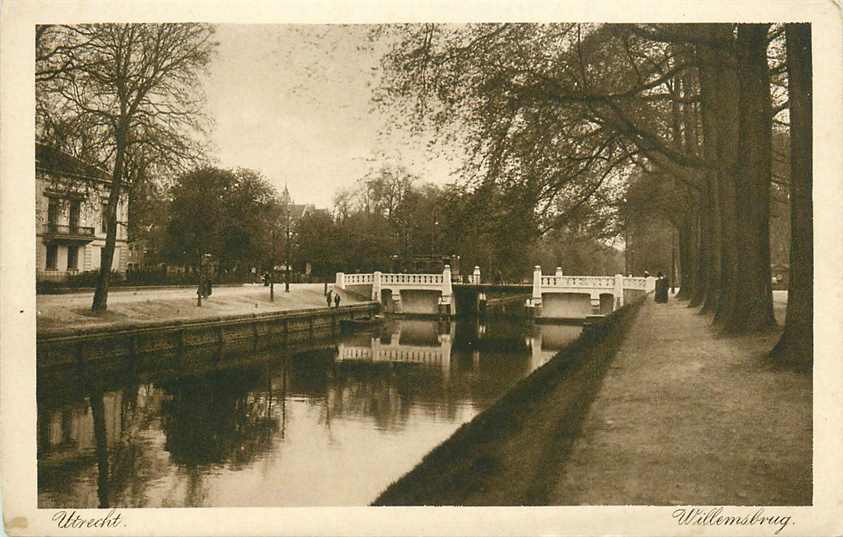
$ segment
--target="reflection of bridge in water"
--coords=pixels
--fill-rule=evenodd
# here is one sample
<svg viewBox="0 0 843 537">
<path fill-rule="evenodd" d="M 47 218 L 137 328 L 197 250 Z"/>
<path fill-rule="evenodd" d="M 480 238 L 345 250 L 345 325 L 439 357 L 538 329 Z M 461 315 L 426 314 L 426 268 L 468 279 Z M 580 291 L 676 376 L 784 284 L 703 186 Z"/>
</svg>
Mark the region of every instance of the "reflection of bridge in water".
<svg viewBox="0 0 843 537">
<path fill-rule="evenodd" d="M 410 363 L 441 368 L 447 377 L 457 356 L 466 351 L 471 355 L 472 369 L 480 368 L 481 353 L 500 350 L 522 352 L 529 356 L 529 371 L 540 367 L 579 336 L 582 328 L 578 325 L 532 325 L 527 335 L 516 336 L 496 333 L 494 327 L 490 330 L 485 322 L 471 323 L 470 327 L 472 343 L 470 347 L 461 346 L 462 351 L 454 348 L 455 323 L 403 319 L 398 327 L 383 335 L 361 334 L 354 340 L 338 343 L 336 362 L 403 363 Z"/>
<path fill-rule="evenodd" d="M 427 321 L 405 320 L 393 327 L 387 326 L 383 335 L 362 334 L 354 341 L 338 343 L 337 362 L 350 361 L 415 363 L 440 367 L 447 373 L 450 368 L 452 343 L 451 335 L 454 330 L 453 322 L 438 323 Z"/>
</svg>

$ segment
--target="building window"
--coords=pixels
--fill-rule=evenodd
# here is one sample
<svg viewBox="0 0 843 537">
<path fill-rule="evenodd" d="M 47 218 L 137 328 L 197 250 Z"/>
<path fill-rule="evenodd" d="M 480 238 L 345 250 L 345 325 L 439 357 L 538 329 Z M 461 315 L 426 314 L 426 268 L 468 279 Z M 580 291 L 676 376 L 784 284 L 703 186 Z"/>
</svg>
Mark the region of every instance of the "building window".
<svg viewBox="0 0 843 537">
<path fill-rule="evenodd" d="M 107 231 L 107 225 L 108 217 L 107 219 L 108 209 L 108 203 L 102 203 L 101 224 L 101 232 L 106 233 Z"/>
<path fill-rule="evenodd" d="M 73 200 L 70 205 L 69 218 L 69 227 L 71 233 L 77 233 L 79 229 L 80 217 L 81 206 L 81 202 L 77 200 Z"/>
<path fill-rule="evenodd" d="M 68 246 L 67 263 L 67 270 L 78 270 L 78 246 Z"/>
<path fill-rule="evenodd" d="M 57 261 L 57 244 L 48 244 L 46 250 L 46 269 L 51 270 L 55 270 Z"/>
<path fill-rule="evenodd" d="M 58 198 L 49 198 L 48 207 L 48 216 L 47 221 L 48 225 L 48 229 L 52 231 L 58 223 L 60 209 L 59 202 Z"/>
</svg>

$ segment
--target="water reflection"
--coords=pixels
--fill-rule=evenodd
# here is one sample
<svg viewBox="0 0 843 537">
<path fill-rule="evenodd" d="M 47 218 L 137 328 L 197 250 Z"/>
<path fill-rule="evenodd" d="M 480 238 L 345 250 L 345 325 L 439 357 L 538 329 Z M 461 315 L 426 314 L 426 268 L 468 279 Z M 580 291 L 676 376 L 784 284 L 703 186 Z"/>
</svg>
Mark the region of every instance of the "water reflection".
<svg viewBox="0 0 843 537">
<path fill-rule="evenodd" d="M 267 506 L 300 505 L 366 505 L 389 483 L 411 469 L 431 449 L 505 392 L 513 383 L 541 365 L 579 334 L 579 326 L 527 325 L 511 320 L 452 322 L 403 320 L 390 322 L 380 331 L 339 337 L 330 345 L 289 355 L 278 349 L 267 360 L 244 354 L 223 359 L 237 366 L 193 372 L 185 370 L 165 378 L 145 377 L 129 372 L 115 382 L 85 371 L 64 377 L 71 390 L 51 383 L 38 389 L 38 482 L 40 507 Z"/>
</svg>

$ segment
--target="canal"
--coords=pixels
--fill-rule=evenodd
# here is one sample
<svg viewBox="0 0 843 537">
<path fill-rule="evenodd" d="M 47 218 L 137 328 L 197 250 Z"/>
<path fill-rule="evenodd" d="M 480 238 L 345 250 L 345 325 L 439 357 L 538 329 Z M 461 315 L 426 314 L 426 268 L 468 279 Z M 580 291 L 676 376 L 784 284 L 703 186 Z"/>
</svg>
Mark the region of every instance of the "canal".
<svg viewBox="0 0 843 537">
<path fill-rule="evenodd" d="M 374 331 L 327 337 L 310 349 L 299 351 L 271 350 L 269 359 L 251 360 L 248 352 L 227 361 L 235 365 L 175 375 L 112 375 L 109 380 L 98 379 L 98 372 L 71 370 L 38 385 L 38 502 L 40 508 L 66 507 L 363 506 L 374 500 L 389 484 L 413 468 L 424 455 L 506 392 L 513 384 L 550 359 L 580 334 L 580 325 L 539 325 L 513 319 L 455 322 L 397 319 Z"/>
</svg>

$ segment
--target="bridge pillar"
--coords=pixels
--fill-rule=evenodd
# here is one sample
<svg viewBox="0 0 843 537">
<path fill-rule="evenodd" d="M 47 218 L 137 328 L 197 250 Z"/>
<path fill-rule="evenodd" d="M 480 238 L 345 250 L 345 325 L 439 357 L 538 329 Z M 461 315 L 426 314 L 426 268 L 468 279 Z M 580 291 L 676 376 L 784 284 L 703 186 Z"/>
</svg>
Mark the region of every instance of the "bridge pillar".
<svg viewBox="0 0 843 537">
<path fill-rule="evenodd" d="M 444 267 L 442 276 L 443 278 L 440 304 L 443 306 L 444 314 L 449 315 L 454 315 L 456 314 L 453 296 L 452 277 L 450 265 L 445 265 Z"/>
<path fill-rule="evenodd" d="M 562 268 L 557 266 L 555 270 L 555 276 L 559 278 L 563 276 L 563 273 Z"/>
<path fill-rule="evenodd" d="M 372 300 L 381 303 L 381 292 L 382 284 L 381 286 L 382 274 L 380 271 L 376 271 L 373 273 L 372 284 Z"/>
<path fill-rule="evenodd" d="M 335 286 L 339 289 L 344 290 L 345 288 L 345 274 L 342 272 L 337 272 L 336 275 L 336 281 Z"/>
<path fill-rule="evenodd" d="M 624 304 L 624 278 L 622 274 L 616 274 L 614 281 L 614 291 L 613 289 L 614 298 L 613 311 L 620 309 Z"/>
<path fill-rule="evenodd" d="M 452 286 L 452 276 L 451 269 L 450 265 L 445 265 L 443 271 L 443 282 L 442 295 L 445 296 L 450 297 L 453 295 Z"/>
<path fill-rule="evenodd" d="M 537 318 L 541 316 L 542 299 L 542 283 L 541 285 L 542 271 L 540 265 L 535 265 L 533 273 L 533 284 L 531 298 L 527 301 L 528 315 L 534 318 Z"/>
<path fill-rule="evenodd" d="M 534 305 L 540 305 L 542 300 L 542 285 L 541 281 L 542 275 L 542 270 L 540 265 L 536 265 L 534 268 L 533 275 L 532 301 Z"/>
<path fill-rule="evenodd" d="M 648 276 L 646 279 L 645 290 L 648 293 L 652 292 L 656 289 L 655 288 L 656 277 L 652 276 Z"/>
<path fill-rule="evenodd" d="M 481 284 L 481 276 L 480 267 L 477 265 L 475 265 L 474 268 L 472 275 L 472 279 L 470 283 L 477 285 Z"/>
</svg>

